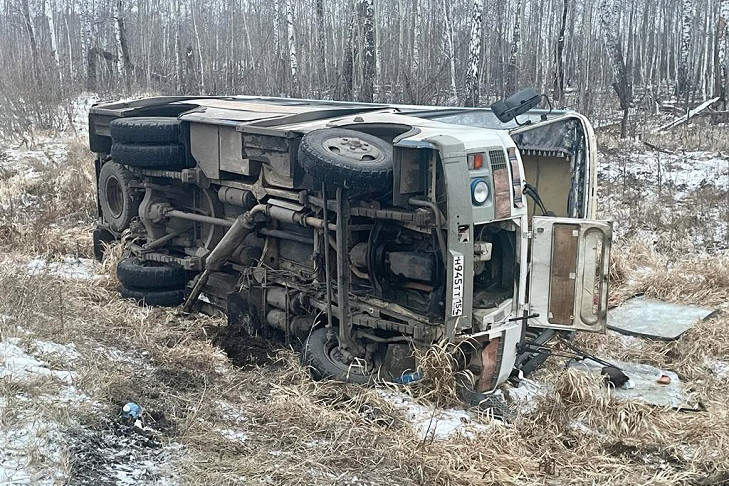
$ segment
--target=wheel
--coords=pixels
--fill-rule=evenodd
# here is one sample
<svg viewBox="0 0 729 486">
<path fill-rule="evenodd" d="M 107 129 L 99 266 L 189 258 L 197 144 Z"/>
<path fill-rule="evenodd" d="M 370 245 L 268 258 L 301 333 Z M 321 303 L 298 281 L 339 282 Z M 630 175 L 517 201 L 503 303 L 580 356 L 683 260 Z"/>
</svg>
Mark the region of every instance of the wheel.
<svg viewBox="0 0 729 486">
<path fill-rule="evenodd" d="M 133 167 L 163 170 L 180 170 L 188 167 L 185 156 L 185 148 L 181 145 L 144 145 L 120 143 L 113 143 L 111 150 L 111 157 L 117 163 Z"/>
<path fill-rule="evenodd" d="M 365 384 L 371 383 L 375 377 L 374 373 L 355 363 L 351 364 L 344 363 L 338 359 L 339 353 L 336 338 L 327 340 L 327 330 L 324 326 L 312 330 L 305 343 L 302 352 L 302 364 L 310 367 L 312 376 L 316 380 L 329 379 L 337 381 Z M 337 329 L 333 328 L 332 332 L 336 335 Z"/>
<path fill-rule="evenodd" d="M 114 235 L 103 227 L 96 227 L 92 234 L 93 250 L 94 258 L 100 262 L 103 260 L 107 245 L 111 244 L 116 239 Z"/>
<path fill-rule="evenodd" d="M 180 289 L 184 288 L 187 282 L 187 277 L 185 269 L 181 266 L 177 264 L 163 263 L 143 260 L 136 257 L 131 257 L 120 261 L 117 265 L 117 277 L 123 286 L 129 289 L 157 290 L 162 289 Z"/>
<path fill-rule="evenodd" d="M 134 143 L 138 144 L 149 143 L 178 143 L 180 138 L 180 122 L 177 118 L 161 117 L 136 117 L 132 118 L 119 118 L 111 121 L 109 125 L 111 137 L 114 143 Z"/>
<path fill-rule="evenodd" d="M 298 152 L 298 159 L 306 171 L 319 180 L 349 187 L 365 189 L 378 189 L 389 188 L 391 184 L 393 165 L 392 146 L 383 140 L 372 135 L 347 129 L 326 129 L 313 130 L 302 137 Z"/>
<path fill-rule="evenodd" d="M 119 164 L 112 162 L 107 162 L 102 167 L 99 174 L 98 187 L 98 196 L 103 218 L 112 230 L 120 233 L 129 226 L 133 218 L 137 216 L 139 207 L 143 196 L 141 192 L 131 187 L 131 183 L 137 180 L 133 174 Z"/>
<path fill-rule="evenodd" d="M 134 299 L 139 305 L 144 304 L 152 306 L 173 307 L 184 303 L 184 292 L 182 289 L 176 290 L 141 290 L 131 289 L 121 286 L 119 291 L 122 298 Z"/>
</svg>

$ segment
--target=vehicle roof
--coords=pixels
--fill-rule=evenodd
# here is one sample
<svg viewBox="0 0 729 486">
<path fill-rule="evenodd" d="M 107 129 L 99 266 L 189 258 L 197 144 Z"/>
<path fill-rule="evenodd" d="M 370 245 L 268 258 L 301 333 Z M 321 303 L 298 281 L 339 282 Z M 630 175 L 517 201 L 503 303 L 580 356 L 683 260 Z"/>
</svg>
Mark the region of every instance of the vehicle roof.
<svg viewBox="0 0 729 486">
<path fill-rule="evenodd" d="M 307 131 L 344 117 L 379 113 L 379 123 L 400 123 L 423 128 L 427 127 L 445 129 L 444 125 L 452 125 L 454 130 L 459 126 L 484 129 L 507 130 L 520 126 L 514 121 L 503 123 L 498 120 L 490 108 L 447 107 L 393 104 L 381 104 L 354 102 L 253 96 L 211 97 L 184 97 L 165 96 L 99 104 L 91 108 L 92 113 L 120 116 L 135 116 L 133 112 L 156 107 L 176 105 L 181 107 L 180 119 L 204 123 L 239 126 L 243 125 Z M 536 122 L 548 116 L 553 117 L 565 115 L 567 111 L 534 109 L 518 118 L 522 124 L 528 120 Z"/>
</svg>

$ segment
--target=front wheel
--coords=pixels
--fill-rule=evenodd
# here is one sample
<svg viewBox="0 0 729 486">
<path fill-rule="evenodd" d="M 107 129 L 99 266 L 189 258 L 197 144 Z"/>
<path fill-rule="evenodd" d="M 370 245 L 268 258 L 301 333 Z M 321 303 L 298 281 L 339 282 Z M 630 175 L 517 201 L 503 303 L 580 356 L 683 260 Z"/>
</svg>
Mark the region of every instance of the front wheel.
<svg viewBox="0 0 729 486">
<path fill-rule="evenodd" d="M 320 327 L 312 330 L 305 343 L 302 352 L 302 364 L 310 367 L 312 376 L 316 380 L 330 379 L 337 381 L 365 384 L 372 383 L 376 376 L 376 370 L 371 363 L 367 363 L 363 360 L 356 360 L 351 363 L 345 363 L 342 359 L 336 338 L 337 328 L 332 329 L 333 337 L 328 339 L 326 327 Z"/>
</svg>

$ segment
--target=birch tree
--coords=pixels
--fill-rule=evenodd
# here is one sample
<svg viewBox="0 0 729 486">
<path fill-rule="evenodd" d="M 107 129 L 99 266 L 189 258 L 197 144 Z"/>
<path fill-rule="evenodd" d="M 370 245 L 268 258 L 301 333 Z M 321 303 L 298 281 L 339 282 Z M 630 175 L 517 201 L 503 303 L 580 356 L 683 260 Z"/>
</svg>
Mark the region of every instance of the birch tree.
<svg viewBox="0 0 729 486">
<path fill-rule="evenodd" d="M 296 96 L 301 96 L 300 84 L 298 74 L 298 61 L 296 48 L 294 24 L 294 14 L 292 2 L 291 0 L 286 0 L 285 4 L 286 14 L 287 36 L 290 70 L 292 86 L 292 93 Z"/>
<path fill-rule="evenodd" d="M 507 80 L 506 89 L 507 93 L 514 93 L 517 89 L 517 70 L 518 54 L 520 46 L 521 36 L 521 14 L 522 0 L 516 0 L 515 14 L 509 60 L 507 66 Z"/>
<path fill-rule="evenodd" d="M 621 137 L 626 137 L 629 112 L 630 107 L 632 103 L 632 90 L 628 81 L 625 64 L 622 45 L 618 34 L 617 15 L 617 11 L 619 7 L 617 1 L 611 0 L 601 0 L 600 7 L 600 14 L 601 24 L 605 44 L 608 54 L 612 71 L 613 80 L 612 85 L 620 101 L 620 107 L 623 112 L 623 118 L 621 124 Z"/>
<path fill-rule="evenodd" d="M 721 0 L 720 9 L 720 15 L 717 24 L 717 54 L 716 58 L 717 72 L 717 82 L 718 88 L 716 93 L 720 98 L 725 111 L 727 108 L 727 100 L 729 93 L 729 60 L 727 57 L 727 53 L 729 41 L 729 0 Z"/>
<path fill-rule="evenodd" d="M 564 56 L 565 34 L 566 23 L 569 3 L 569 0 L 563 0 L 563 7 L 562 11 L 559 35 L 557 40 L 555 52 L 555 73 L 553 87 L 553 96 L 556 101 L 560 101 L 563 99 L 564 89 L 564 80 L 565 76 L 564 71 Z"/>
<path fill-rule="evenodd" d="M 442 0 L 442 4 L 444 19 L 444 35 L 446 43 L 447 53 L 450 71 L 450 81 L 451 95 L 454 101 L 457 102 L 458 96 L 456 82 L 456 74 L 454 36 L 453 27 L 451 19 L 450 4 L 449 0 Z"/>
<path fill-rule="evenodd" d="M 55 69 L 55 75 L 57 78 L 60 85 L 63 85 L 63 74 L 61 69 L 56 31 L 53 7 L 48 0 L 43 0 L 43 8 L 48 26 L 49 30 L 49 35 L 51 50 L 51 56 L 53 60 Z"/>
<path fill-rule="evenodd" d="M 689 84 L 689 55 L 691 47 L 693 12 L 693 0 L 683 0 L 682 5 L 681 45 L 678 67 L 676 93 L 679 99 L 684 95 L 688 96 Z"/>
<path fill-rule="evenodd" d="M 473 5 L 471 19 L 468 66 L 465 79 L 465 91 L 464 106 L 468 106 L 473 107 L 478 106 L 480 95 L 480 85 L 479 68 L 481 64 L 481 39 L 483 0 L 473 0 Z"/>
<path fill-rule="evenodd" d="M 373 102 L 373 84 L 376 77 L 375 48 L 374 13 L 374 9 L 373 0 L 358 0 L 358 14 L 360 18 L 360 22 L 363 27 L 362 52 L 362 70 L 363 76 L 362 85 L 359 94 L 359 100 L 365 102 Z"/>
</svg>

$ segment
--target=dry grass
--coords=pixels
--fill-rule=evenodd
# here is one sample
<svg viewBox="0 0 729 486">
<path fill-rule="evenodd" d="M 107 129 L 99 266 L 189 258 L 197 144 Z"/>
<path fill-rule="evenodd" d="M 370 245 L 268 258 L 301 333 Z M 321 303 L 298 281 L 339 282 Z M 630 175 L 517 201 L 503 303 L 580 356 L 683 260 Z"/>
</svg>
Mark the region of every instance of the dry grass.
<svg viewBox="0 0 729 486">
<path fill-rule="evenodd" d="M 73 477 L 76 470 L 73 438 L 81 431 L 93 429 L 116 417 L 122 404 L 133 400 L 146 406 L 149 423 L 158 430 L 160 443 L 171 446 L 171 461 L 182 485 L 272 484 L 391 484 L 414 485 L 514 484 L 719 484 L 729 480 L 728 378 L 712 371 L 711 362 L 729 359 L 728 316 L 700 323 L 677 341 L 669 343 L 617 338 L 616 334 L 579 336 L 579 345 L 605 358 L 635 360 L 675 370 L 688 381 L 708 409 L 702 413 L 684 413 L 619 401 L 605 394 L 600 379 L 564 367 L 553 358 L 537 378 L 553 386 L 532 411 L 519 414 L 511 425 L 496 425 L 487 417 L 474 415 L 472 420 L 490 427 L 471 438 L 422 441 L 406 418 L 375 390 L 354 385 L 311 381 L 291 349 L 270 349 L 273 360 L 245 369 L 234 368 L 211 340 L 223 320 L 200 316 L 183 316 L 174 309 L 143 308 L 117 298 L 113 268 L 120 255 L 120 247 L 113 248 L 95 280 L 70 280 L 51 274 L 28 276 L 22 263 L 39 253 L 51 258 L 89 254 L 88 234 L 94 206 L 92 188 L 65 177 L 69 164 L 77 168 L 79 181 L 90 176 L 90 159 L 70 159 L 50 168 L 49 182 L 20 189 L 44 195 L 32 213 L 2 214 L 2 228 L 11 228 L 0 241 L 0 312 L 14 317 L 0 321 L 0 340 L 16 337 L 28 348 L 38 339 L 74 344 L 80 356 L 72 365 L 44 355 L 48 366 L 76 370 L 75 386 L 98 406 L 75 408 L 41 401 L 51 383 L 0 380 L 0 398 L 7 400 L 0 410 L 0 422 L 7 424 L 32 399 L 34 413 L 60 425 L 58 449 L 64 451 L 65 475 Z M 638 291 L 665 298 L 708 305 L 724 304 L 729 296 L 729 263 L 724 255 L 688 255 L 679 259 L 660 252 L 652 240 L 636 238 L 617 243 L 610 272 L 622 296 Z M 410 391 L 418 400 L 439 405 L 453 403 L 455 388 L 453 372 L 456 362 L 446 344 L 422 354 L 420 362 L 429 379 Z M 61 201 L 54 190 L 79 197 L 78 201 Z M 56 228 L 43 226 L 52 213 L 59 222 Z M 35 464 L 44 465 L 37 452 L 28 451 Z"/>
</svg>

